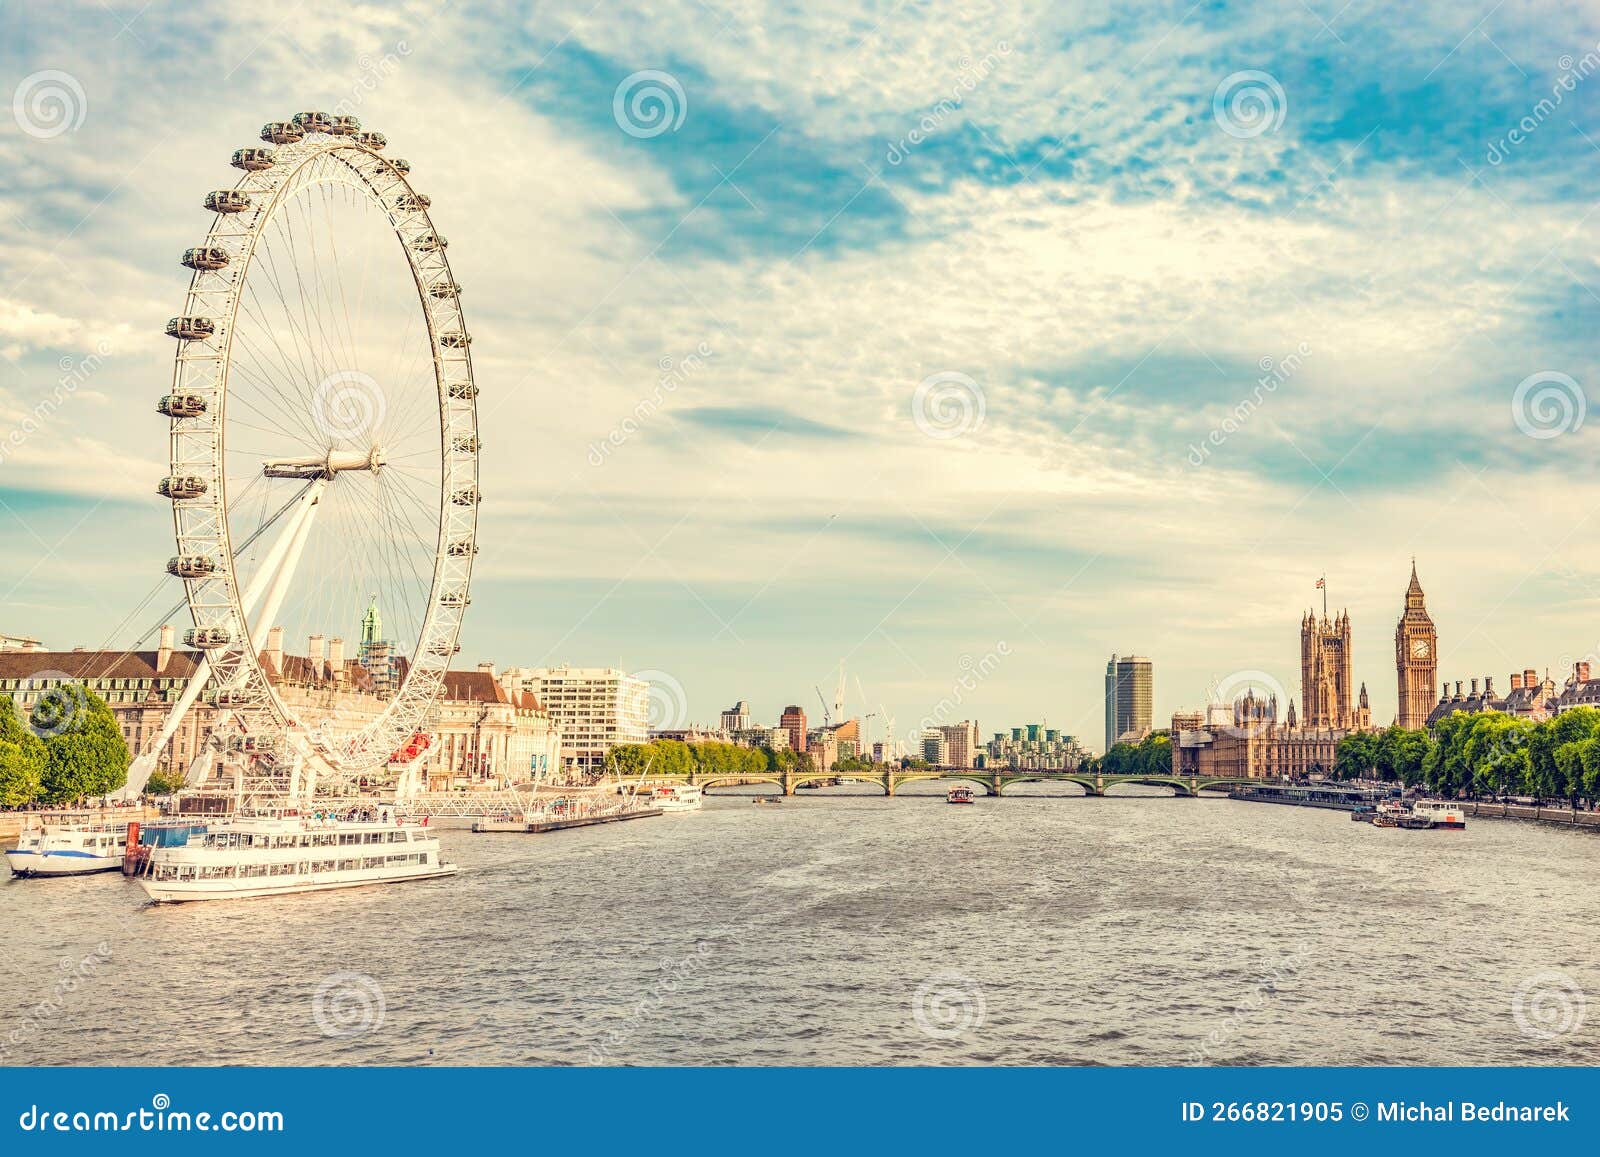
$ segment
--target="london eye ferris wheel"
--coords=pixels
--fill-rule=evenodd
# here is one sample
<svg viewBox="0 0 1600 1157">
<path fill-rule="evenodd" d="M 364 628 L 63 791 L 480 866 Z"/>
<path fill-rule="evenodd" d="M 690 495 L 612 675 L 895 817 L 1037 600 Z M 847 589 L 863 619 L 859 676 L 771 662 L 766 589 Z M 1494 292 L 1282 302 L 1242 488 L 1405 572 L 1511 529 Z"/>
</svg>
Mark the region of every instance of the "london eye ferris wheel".
<svg viewBox="0 0 1600 1157">
<path fill-rule="evenodd" d="M 377 771 L 425 727 L 454 653 L 470 593 L 479 500 L 477 392 L 459 293 L 426 197 L 411 186 L 408 162 L 385 154 L 386 139 L 349 116 L 304 112 L 261 129 L 262 145 L 235 150 L 236 183 L 205 194 L 211 229 L 181 260 L 193 273 L 184 307 L 165 327 L 177 345 L 172 387 L 158 405 L 170 421 L 170 471 L 157 488 L 172 504 L 177 549 L 167 569 L 184 584 L 193 623 L 184 640 L 203 656 L 190 698 L 203 686 L 234 742 L 271 778 L 308 762 L 321 774 L 348 781 Z M 359 664 L 368 707 L 352 716 L 309 696 L 287 694 L 282 639 L 333 666 L 343 638 L 354 639 L 365 617 L 367 631 L 348 657 Z M 379 604 L 390 638 L 374 639 Z"/>
</svg>

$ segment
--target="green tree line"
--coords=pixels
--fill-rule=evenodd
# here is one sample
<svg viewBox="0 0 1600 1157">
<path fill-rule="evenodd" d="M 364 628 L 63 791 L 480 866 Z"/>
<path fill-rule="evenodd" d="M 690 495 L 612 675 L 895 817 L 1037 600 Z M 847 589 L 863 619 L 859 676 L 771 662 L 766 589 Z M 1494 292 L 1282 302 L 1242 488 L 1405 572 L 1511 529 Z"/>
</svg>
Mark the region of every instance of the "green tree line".
<svg viewBox="0 0 1600 1157">
<path fill-rule="evenodd" d="M 1165 731 L 1155 731 L 1136 744 L 1124 742 L 1115 743 L 1110 750 L 1098 757 L 1090 757 L 1081 762 L 1078 770 L 1086 774 L 1167 776 L 1172 773 L 1172 745 L 1169 733 Z"/>
<path fill-rule="evenodd" d="M 1444 797 L 1516 794 L 1594 803 L 1600 796 L 1600 710 L 1581 706 L 1539 723 L 1496 712 L 1455 713 L 1440 720 L 1432 733 L 1395 726 L 1381 732 L 1350 734 L 1337 745 L 1334 774 L 1339 779 L 1374 778 L 1421 786 Z"/>
<path fill-rule="evenodd" d="M 131 756 L 109 706 L 82 684 L 64 684 L 44 692 L 30 710 L 24 711 L 20 704 L 0 704 L 0 809 L 31 805 L 60 806 L 118 790 L 125 785 Z"/>
<path fill-rule="evenodd" d="M 657 740 L 644 744 L 619 745 L 610 752 L 607 765 L 625 779 L 647 774 L 674 776 L 693 774 L 703 777 L 752 775 L 769 772 L 789 772 L 811 770 L 812 764 L 809 756 L 789 749 L 754 748 L 719 742 L 687 743 L 675 740 Z"/>
</svg>

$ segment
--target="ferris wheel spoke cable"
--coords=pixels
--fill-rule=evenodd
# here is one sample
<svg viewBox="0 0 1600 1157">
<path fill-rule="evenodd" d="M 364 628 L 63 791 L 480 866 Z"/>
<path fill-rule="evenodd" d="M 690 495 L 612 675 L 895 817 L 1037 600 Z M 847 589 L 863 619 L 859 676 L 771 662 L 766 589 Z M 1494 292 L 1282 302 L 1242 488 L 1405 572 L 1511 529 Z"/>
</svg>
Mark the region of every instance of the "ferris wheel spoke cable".
<svg viewBox="0 0 1600 1157">
<path fill-rule="evenodd" d="M 257 352 L 263 376 L 273 380 L 274 387 L 305 382 L 309 372 L 300 343 L 293 342 L 293 359 L 279 337 L 279 327 L 272 322 L 281 314 L 289 323 L 289 333 L 294 334 L 293 321 L 281 291 L 277 286 L 274 256 L 269 245 L 261 255 L 261 264 L 266 284 L 278 294 L 278 301 L 269 302 L 260 295 L 255 284 L 247 281 L 241 307 L 246 317 L 254 323 L 253 328 L 265 334 L 272 345 L 272 358 L 267 357 L 266 348 L 250 340 L 249 347 Z M 235 335 L 247 340 L 252 326 L 243 326 Z M 292 412 L 304 413 L 301 407 L 285 406 Z"/>
<path fill-rule="evenodd" d="M 306 448 L 324 448 L 324 441 L 308 423 L 304 410 L 295 410 L 280 400 L 278 409 L 281 413 L 295 415 L 288 423 L 259 406 L 249 393 L 239 393 L 229 399 L 247 407 L 265 422 L 276 423 L 274 427 L 266 432 L 273 434 L 281 440 L 286 436 L 301 443 Z M 260 392 L 263 401 L 282 396 L 255 372 L 237 364 L 235 370 L 242 371 L 242 376 L 250 383 L 263 387 Z M 283 447 L 276 448 L 281 452 Z"/>
<path fill-rule="evenodd" d="M 417 569 L 417 552 L 413 550 L 402 550 L 400 544 L 404 541 L 398 533 L 398 519 L 387 488 L 379 488 L 378 499 L 385 525 L 394 531 L 383 536 L 379 541 L 387 543 L 397 561 L 402 561 L 409 567 L 418 591 L 425 590 L 431 580 L 425 581 Z M 414 523 L 408 523 L 407 529 L 411 532 L 409 542 L 419 542 Z M 398 567 L 386 568 L 387 573 L 404 582 Z"/>
<path fill-rule="evenodd" d="M 323 382 L 331 375 L 322 353 L 327 341 L 323 337 L 320 342 L 313 339 L 309 296 L 307 292 L 303 270 L 306 266 L 300 257 L 298 239 L 295 230 L 286 224 L 280 224 L 280 231 L 288 243 L 290 264 L 295 278 L 295 298 L 298 303 L 303 325 L 299 331 L 311 366 L 306 382 Z M 309 410 L 315 406 L 315 398 L 309 389 L 303 396 Z M 288 221 L 293 210 L 293 202 L 285 212 L 284 221 Z M 322 332 L 319 318 L 317 329 L 319 338 Z M 289 304 L 286 297 L 286 313 Z"/>
<path fill-rule="evenodd" d="M 332 368 L 333 373 L 356 368 L 344 360 L 338 347 L 338 326 L 331 293 L 325 273 L 326 264 L 320 252 L 318 243 L 319 231 L 312 212 L 312 198 L 309 191 L 297 199 L 306 228 L 305 233 L 306 242 L 311 252 L 313 299 L 312 303 L 325 358 L 324 364 Z"/>
<path fill-rule="evenodd" d="M 267 285 L 276 295 L 278 308 L 289 331 L 299 374 L 288 368 L 286 356 L 287 383 L 295 388 L 297 405 L 291 407 L 306 413 L 311 413 L 314 400 L 310 392 L 304 388 L 307 383 L 322 380 L 311 358 L 309 336 L 296 319 L 283 283 L 284 279 L 277 268 L 277 255 L 275 247 L 269 242 L 261 247 L 262 260 L 258 263 Z M 275 226 L 279 235 L 292 250 L 292 240 L 285 235 L 281 220 L 275 219 Z M 277 327 L 263 323 L 262 327 L 277 341 Z M 253 294 L 255 290 L 246 279 L 247 290 Z"/>
<path fill-rule="evenodd" d="M 347 367 L 354 369 L 358 363 L 356 355 L 357 348 L 350 319 L 348 303 L 344 288 L 344 277 L 338 275 L 341 267 L 337 243 L 337 234 L 333 227 L 332 198 L 329 194 L 329 186 L 324 186 L 324 200 L 328 208 L 324 218 L 328 223 L 328 249 L 332 256 L 335 273 L 334 282 L 339 291 L 340 316 L 344 323 L 344 346 L 347 358 Z"/>
<path fill-rule="evenodd" d="M 276 420 L 284 426 L 297 424 L 311 436 L 313 430 L 307 415 L 307 397 L 302 388 L 309 372 L 302 357 L 297 354 L 294 366 L 276 335 L 278 329 L 267 316 L 269 311 L 249 302 L 244 312 L 253 325 L 244 327 L 236 334 L 240 347 L 252 356 L 250 361 L 235 362 L 235 369 L 247 370 L 250 377 L 261 389 L 263 405 L 270 404 L 281 414 Z M 250 336 L 252 328 L 266 333 L 272 341 L 273 349 L 270 356 L 265 346 Z"/>
</svg>

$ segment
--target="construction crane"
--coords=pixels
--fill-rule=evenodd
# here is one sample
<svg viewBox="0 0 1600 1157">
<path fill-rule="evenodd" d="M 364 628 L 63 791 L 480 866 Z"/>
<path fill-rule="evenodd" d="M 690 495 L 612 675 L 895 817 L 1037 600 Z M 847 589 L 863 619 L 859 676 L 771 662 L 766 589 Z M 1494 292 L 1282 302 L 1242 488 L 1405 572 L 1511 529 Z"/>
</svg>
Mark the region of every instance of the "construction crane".
<svg viewBox="0 0 1600 1157">
<path fill-rule="evenodd" d="M 827 702 L 822 693 L 819 685 L 814 685 L 820 703 L 824 714 L 824 726 L 831 725 L 832 720 Z"/>
</svg>

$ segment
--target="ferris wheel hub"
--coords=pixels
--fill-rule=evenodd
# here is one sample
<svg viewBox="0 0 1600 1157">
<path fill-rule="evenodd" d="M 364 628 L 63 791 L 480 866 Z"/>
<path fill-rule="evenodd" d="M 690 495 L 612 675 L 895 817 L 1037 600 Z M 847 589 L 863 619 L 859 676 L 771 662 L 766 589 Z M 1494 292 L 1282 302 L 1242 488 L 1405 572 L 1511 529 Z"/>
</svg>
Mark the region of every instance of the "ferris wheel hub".
<svg viewBox="0 0 1600 1157">
<path fill-rule="evenodd" d="M 330 451 L 324 456 L 302 456 L 273 459 L 263 462 L 262 472 L 265 477 L 306 480 L 330 479 L 339 473 L 358 471 L 377 473 L 388 463 L 383 448 L 375 445 L 367 453 Z"/>
</svg>

